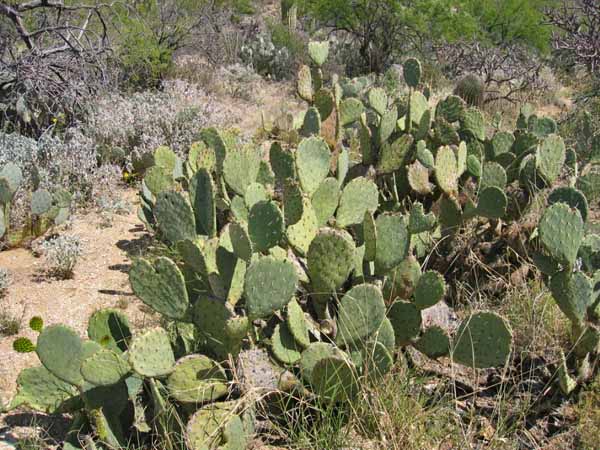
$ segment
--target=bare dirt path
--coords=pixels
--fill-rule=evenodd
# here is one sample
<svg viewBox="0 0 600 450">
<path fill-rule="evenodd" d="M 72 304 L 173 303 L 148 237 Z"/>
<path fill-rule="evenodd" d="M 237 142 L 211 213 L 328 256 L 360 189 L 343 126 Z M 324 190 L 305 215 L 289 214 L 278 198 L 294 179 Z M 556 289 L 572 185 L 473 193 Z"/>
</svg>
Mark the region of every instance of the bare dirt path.
<svg viewBox="0 0 600 450">
<path fill-rule="evenodd" d="M 143 323 L 144 315 L 139 309 L 140 303 L 132 293 L 128 281 L 129 255 L 135 255 L 148 241 L 148 236 L 136 216 L 136 193 L 131 190 L 123 191 L 123 196 L 130 204 L 129 213 L 122 215 L 113 215 L 111 227 L 101 227 L 102 217 L 95 212 L 75 216 L 71 227 L 60 233 L 79 237 L 83 246 L 83 253 L 74 271 L 73 280 L 55 280 L 44 275 L 44 260 L 33 256 L 31 250 L 19 249 L 0 252 L 0 266 L 9 270 L 12 277 L 12 283 L 5 298 L 0 300 L 0 310 L 22 319 L 20 336 L 28 336 L 35 342 L 35 334 L 29 330 L 27 324 L 31 316 L 38 315 L 42 317 L 46 325 L 62 323 L 73 328 L 85 337 L 88 318 L 97 309 L 108 307 L 122 308 L 134 325 Z M 12 343 L 16 336 L 0 337 L 0 401 L 6 403 L 15 392 L 17 375 L 21 369 L 38 364 L 36 354 L 20 354 L 13 351 Z M 0 429 L 12 426 L 5 418 L 0 417 Z M 4 448 L 0 434 L 0 450 Z"/>
</svg>

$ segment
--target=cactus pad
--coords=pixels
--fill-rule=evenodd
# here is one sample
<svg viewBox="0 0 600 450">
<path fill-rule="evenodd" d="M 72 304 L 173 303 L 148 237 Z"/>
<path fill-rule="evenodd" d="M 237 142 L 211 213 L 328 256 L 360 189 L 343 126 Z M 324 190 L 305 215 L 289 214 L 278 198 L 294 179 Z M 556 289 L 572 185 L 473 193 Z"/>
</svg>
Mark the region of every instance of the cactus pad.
<svg viewBox="0 0 600 450">
<path fill-rule="evenodd" d="M 108 349 L 103 349 L 86 358 L 82 363 L 81 368 L 81 373 L 86 382 L 99 386 L 108 386 L 117 383 L 129 374 L 131 370 L 129 363 L 118 353 Z"/>
<path fill-rule="evenodd" d="M 400 215 L 383 214 L 378 217 L 376 221 L 377 234 L 376 253 L 376 258 L 375 260 L 377 273 L 383 274 L 396 266 L 408 256 L 409 242 L 408 231 L 404 217 Z"/>
<path fill-rule="evenodd" d="M 326 357 L 318 361 L 313 368 L 311 376 L 311 384 L 316 394 L 327 400 L 334 402 L 346 402 L 354 398 L 359 392 L 358 376 L 352 364 L 344 358 L 334 357 Z"/>
<path fill-rule="evenodd" d="M 279 261 L 272 257 L 263 257 L 251 264 L 246 272 L 244 293 L 246 300 L 246 308 L 248 316 L 252 319 L 259 318 L 267 318 L 273 315 L 274 312 L 283 308 L 293 297 L 295 293 L 298 281 L 298 277 L 293 264 L 288 261 Z"/>
<path fill-rule="evenodd" d="M 482 113 L 476 108 L 469 108 L 463 112 L 460 122 L 461 124 L 461 128 L 464 132 L 481 141 L 485 141 L 486 135 L 485 122 Z"/>
<path fill-rule="evenodd" d="M 548 197 L 548 204 L 552 205 L 556 203 L 564 203 L 572 208 L 576 208 L 581 214 L 582 219 L 585 223 L 587 220 L 589 209 L 587 200 L 584 194 L 580 191 L 574 188 L 564 186 L 566 187 L 559 187 L 553 190 Z"/>
<path fill-rule="evenodd" d="M 312 41 L 308 43 L 308 52 L 311 59 L 314 63 L 319 67 L 323 65 L 327 59 L 329 51 L 329 41 L 316 42 L 318 41 Z"/>
<path fill-rule="evenodd" d="M 153 328 L 145 331 L 135 336 L 132 341 L 129 351 L 129 361 L 134 370 L 140 375 L 152 378 L 165 376 L 171 373 L 175 363 L 175 359 L 168 334 L 163 328 Z"/>
<path fill-rule="evenodd" d="M 446 285 L 443 276 L 439 273 L 435 271 L 426 271 L 419 279 L 414 292 L 414 301 L 415 305 L 420 311 L 436 304 L 444 298 L 446 291 Z"/>
<path fill-rule="evenodd" d="M 296 165 L 300 182 L 304 191 L 310 195 L 312 195 L 327 176 L 330 166 L 330 152 L 329 148 L 323 139 L 316 137 L 312 137 L 303 140 L 300 144 L 296 153 Z"/>
<path fill-rule="evenodd" d="M 309 247 L 307 257 L 308 272 L 314 290 L 318 293 L 331 293 L 341 286 L 346 281 L 354 266 L 354 253 L 355 249 L 352 240 L 348 239 L 342 232 L 331 229 L 324 229 L 314 238 Z"/>
<path fill-rule="evenodd" d="M 378 137 L 380 145 L 384 145 L 394 132 L 396 130 L 398 118 L 398 112 L 396 108 L 392 108 L 383 115 L 380 122 L 378 130 Z"/>
<path fill-rule="evenodd" d="M 550 282 L 550 289 L 555 300 L 561 310 L 573 323 L 582 324 L 586 318 L 587 310 L 591 305 L 593 300 L 593 287 L 590 278 L 580 272 L 571 273 L 567 271 L 563 271 L 552 276 Z"/>
<path fill-rule="evenodd" d="M 75 386 L 58 378 L 41 365 L 40 367 L 27 368 L 21 371 L 17 379 L 17 393 L 10 403 L 9 408 L 12 409 L 24 405 L 39 411 L 51 414 L 57 411 L 68 400 L 78 394 Z"/>
<path fill-rule="evenodd" d="M 197 233 L 213 237 L 216 235 L 216 218 L 215 187 L 211 176 L 207 169 L 201 167 L 191 179 L 189 187 L 190 195 L 190 201 L 194 211 Z"/>
<path fill-rule="evenodd" d="M 190 204 L 181 193 L 173 191 L 164 191 L 157 195 L 157 200 L 155 208 L 155 215 L 159 229 L 167 241 L 175 244 L 180 241 L 187 239 L 194 239 L 196 236 L 196 226 L 194 212 Z"/>
<path fill-rule="evenodd" d="M 340 105 L 340 121 L 342 126 L 346 126 L 358 121 L 363 113 L 364 109 L 363 103 L 359 100 L 355 98 L 347 98 L 342 101 Z"/>
<path fill-rule="evenodd" d="M 447 123 L 451 123 L 456 122 L 460 119 L 465 108 L 465 103 L 459 96 L 452 95 L 439 102 L 436 107 L 436 118 L 443 118 Z"/>
<path fill-rule="evenodd" d="M 281 240 L 284 234 L 284 220 L 283 215 L 275 202 L 269 201 L 260 201 L 251 208 L 248 219 L 248 230 L 251 241 L 255 250 L 261 252 L 265 251 L 277 245 Z"/>
<path fill-rule="evenodd" d="M 351 180 L 345 187 L 340 198 L 340 204 L 337 213 L 337 224 L 341 227 L 346 227 L 350 225 L 358 224 L 363 221 L 365 212 L 369 211 L 373 212 L 376 211 L 379 204 L 379 192 L 374 182 L 362 177 Z"/>
<path fill-rule="evenodd" d="M 232 222 L 229 227 L 229 232 L 234 254 L 239 258 L 250 264 L 253 252 L 252 245 L 250 238 L 247 231 L 243 226 L 238 223 Z"/>
<path fill-rule="evenodd" d="M 319 186 L 312 196 L 311 202 L 317 218 L 317 222 L 319 226 L 325 226 L 329 220 L 334 215 L 339 203 L 340 193 L 340 189 L 338 181 L 333 178 L 326 178 Z"/>
<path fill-rule="evenodd" d="M 224 396 L 228 393 L 228 380 L 224 370 L 218 363 L 203 355 L 189 355 L 177 361 L 173 370 L 167 380 L 167 388 L 171 397 L 182 403 L 190 403 L 194 404 L 214 401 Z"/>
<path fill-rule="evenodd" d="M 77 386 L 82 385 L 83 379 L 80 370 L 83 360 L 86 356 L 82 341 L 75 331 L 67 327 L 60 325 L 53 325 L 45 328 L 39 336 L 37 341 L 36 352 L 43 365 L 54 375 L 64 381 Z"/>
<path fill-rule="evenodd" d="M 154 166 L 147 170 L 144 178 L 144 182 L 149 191 L 154 195 L 158 195 L 159 193 L 170 189 L 174 184 L 174 180 L 172 174 L 163 168 L 158 166 Z"/>
<path fill-rule="evenodd" d="M 408 167 L 408 180 L 411 188 L 417 193 L 422 195 L 426 195 L 431 193 L 433 189 L 433 185 L 429 181 L 429 170 L 418 161 L 416 161 Z"/>
<path fill-rule="evenodd" d="M 299 361 L 301 357 L 300 347 L 295 340 L 286 323 L 280 323 L 275 328 L 271 338 L 273 355 L 283 364 L 293 364 Z"/>
<path fill-rule="evenodd" d="M 474 314 L 462 322 L 457 332 L 452 355 L 453 360 L 468 367 L 481 368 L 488 368 L 502 366 L 507 362 L 511 349 L 512 333 L 506 321 L 500 316 L 491 312 L 480 312 Z"/>
<path fill-rule="evenodd" d="M 403 299 L 407 299 L 411 298 L 421 275 L 421 270 L 420 265 L 414 256 L 411 255 L 403 261 L 397 266 L 391 270 L 384 283 L 383 291 L 385 300 L 390 303 L 397 298 Z"/>
<path fill-rule="evenodd" d="M 305 112 L 303 123 L 300 132 L 301 136 L 307 137 L 314 136 L 318 136 L 321 132 L 321 123 L 322 119 L 319 110 L 315 107 L 311 107 Z"/>
<path fill-rule="evenodd" d="M 421 313 L 413 303 L 399 300 L 392 305 L 387 315 L 393 327 L 396 342 L 396 346 L 405 346 L 411 344 L 417 337 L 420 334 L 422 321 Z"/>
<path fill-rule="evenodd" d="M 537 168 L 544 179 L 548 184 L 552 184 L 559 176 L 566 159 L 566 151 L 563 139 L 557 135 L 550 135 L 546 137 L 538 148 L 536 159 Z"/>
<path fill-rule="evenodd" d="M 130 268 L 129 278 L 134 293 L 146 304 L 156 311 L 172 319 L 180 320 L 184 318 L 189 308 L 189 301 L 183 275 L 175 263 L 168 258 L 160 257 L 152 264 L 144 259 L 135 260 Z"/>
<path fill-rule="evenodd" d="M 405 165 L 406 156 L 410 149 L 414 141 L 413 136 L 406 134 L 400 137 L 390 144 L 386 143 L 382 148 L 380 154 L 380 158 L 377 165 L 378 172 L 383 173 L 391 173 L 396 171 Z"/>
<path fill-rule="evenodd" d="M 321 121 L 324 121 L 328 119 L 333 111 L 335 106 L 335 100 L 333 94 L 330 90 L 326 89 L 320 89 L 315 95 L 314 101 L 320 117 Z"/>
<path fill-rule="evenodd" d="M 100 344 L 104 347 L 117 352 L 123 352 L 127 350 L 129 341 L 131 338 L 131 332 L 129 322 L 127 317 L 123 312 L 112 309 L 102 309 L 93 313 L 88 322 L 87 334 L 90 339 Z"/>
<path fill-rule="evenodd" d="M 483 189 L 480 193 L 479 198 L 479 202 L 476 209 L 477 213 L 484 217 L 491 219 L 499 219 L 505 216 L 508 204 L 508 200 L 504 191 L 498 187 L 494 186 Z"/>
<path fill-rule="evenodd" d="M 315 365 L 322 359 L 332 357 L 336 357 L 343 358 L 344 354 L 340 349 L 331 344 L 323 342 L 313 342 L 301 353 L 300 368 L 300 372 L 303 379 L 310 382 Z"/>
<path fill-rule="evenodd" d="M 423 205 L 418 202 L 413 204 L 410 211 L 408 229 L 410 234 L 417 234 L 430 231 L 434 229 L 436 225 L 437 220 L 434 214 L 432 213 L 425 214 Z"/>
<path fill-rule="evenodd" d="M 296 175 L 294 156 L 291 151 L 283 149 L 278 142 L 274 142 L 270 149 L 269 156 L 269 160 L 276 178 L 281 182 L 287 178 L 294 179 Z"/>
<path fill-rule="evenodd" d="M 539 237 L 542 244 L 552 257 L 561 263 L 573 267 L 580 245 L 584 235 L 584 225 L 579 211 L 573 210 L 567 205 L 563 203 L 557 203 L 550 206 L 544 213 L 538 225 Z"/>
<path fill-rule="evenodd" d="M 385 316 L 385 306 L 381 291 L 376 286 L 368 284 L 361 284 L 350 289 L 341 299 L 338 314 L 338 333 L 336 337 L 336 342 L 340 345 L 348 345 L 366 338 L 376 332 L 379 328 Z"/>
<path fill-rule="evenodd" d="M 456 192 L 458 188 L 458 169 L 456 156 L 453 150 L 447 146 L 443 146 L 438 149 L 435 164 L 435 176 L 439 187 L 446 193 L 450 195 Z"/>
<path fill-rule="evenodd" d="M 374 110 L 380 115 L 378 116 L 383 116 L 387 110 L 388 106 L 388 97 L 384 89 L 380 88 L 372 88 L 368 93 L 368 98 L 369 104 L 373 110 Z"/>
<path fill-rule="evenodd" d="M 295 340 L 301 347 L 305 348 L 310 345 L 310 340 L 308 331 L 308 327 L 304 313 L 298 302 L 293 298 L 287 306 L 287 325 L 290 332 L 293 336 Z"/>
<path fill-rule="evenodd" d="M 31 213 L 38 216 L 44 214 L 49 211 L 52 206 L 52 195 L 47 190 L 43 189 L 38 189 L 32 193 L 31 202 Z"/>
<path fill-rule="evenodd" d="M 450 350 L 450 342 L 449 337 L 445 330 L 438 326 L 433 326 L 426 329 L 414 346 L 419 351 L 431 358 L 437 358 L 448 355 Z"/>
<path fill-rule="evenodd" d="M 302 204 L 302 215 L 299 221 L 295 224 L 288 227 L 286 231 L 287 239 L 290 245 L 299 253 L 303 255 L 307 253 L 309 246 L 316 235 L 319 227 L 317 216 L 311 203 L 307 198 L 301 198 Z"/>
<path fill-rule="evenodd" d="M 377 236 L 377 232 L 375 220 L 373 215 L 369 210 L 365 214 L 363 224 L 363 239 L 365 246 L 365 250 L 364 259 L 367 261 L 375 261 L 376 256 Z"/>
<path fill-rule="evenodd" d="M 300 97 L 304 100 L 308 102 L 312 102 L 313 97 L 312 74 L 309 66 L 303 65 L 299 68 L 297 84 L 297 90 Z"/>
<path fill-rule="evenodd" d="M 422 70 L 421 67 L 421 63 L 415 58 L 410 58 L 405 61 L 403 68 L 403 72 L 405 81 L 410 88 L 417 88 L 420 83 Z"/>
</svg>

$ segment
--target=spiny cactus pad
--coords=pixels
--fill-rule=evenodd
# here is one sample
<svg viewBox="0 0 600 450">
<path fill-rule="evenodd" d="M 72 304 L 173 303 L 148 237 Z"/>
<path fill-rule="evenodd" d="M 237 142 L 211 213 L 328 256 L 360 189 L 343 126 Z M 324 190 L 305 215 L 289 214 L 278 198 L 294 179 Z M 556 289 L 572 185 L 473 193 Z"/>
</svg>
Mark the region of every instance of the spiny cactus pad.
<svg viewBox="0 0 600 450">
<path fill-rule="evenodd" d="M 299 254 L 304 255 L 308 252 L 309 246 L 316 235 L 319 228 L 318 219 L 311 202 L 308 198 L 301 198 L 302 206 L 302 215 L 299 221 L 293 225 L 289 226 L 286 231 L 287 239 L 289 243 Z"/>
<path fill-rule="evenodd" d="M 405 134 L 391 143 L 386 143 L 382 148 L 380 152 L 380 158 L 377 167 L 378 172 L 383 173 L 392 173 L 404 166 L 406 156 L 412 145 L 414 140 L 412 136 L 408 134 Z"/>
<path fill-rule="evenodd" d="M 128 348 L 129 341 L 131 338 L 131 332 L 128 318 L 123 312 L 112 309 L 102 309 L 93 313 L 88 322 L 87 334 L 90 339 L 100 344 L 104 347 L 117 352 L 125 352 Z"/>
<path fill-rule="evenodd" d="M 216 205 L 215 200 L 216 190 L 211 176 L 207 169 L 201 167 L 190 180 L 190 201 L 194 211 L 197 230 L 197 234 L 203 234 L 213 238 L 216 234 Z"/>
<path fill-rule="evenodd" d="M 312 41 L 308 43 L 308 52 L 311 59 L 317 66 L 322 66 L 327 59 L 329 51 L 329 41 L 316 42 L 318 41 Z"/>
<path fill-rule="evenodd" d="M 292 299 L 287 306 L 287 325 L 290 332 L 293 336 L 295 340 L 303 349 L 310 345 L 310 341 L 307 323 L 304 313 L 300 305 L 296 299 Z"/>
<path fill-rule="evenodd" d="M 450 350 L 450 340 L 447 332 L 438 326 L 433 326 L 426 329 L 414 346 L 418 350 L 431 358 L 437 358 L 448 355 Z"/>
<path fill-rule="evenodd" d="M 397 298 L 403 299 L 407 299 L 411 298 L 419 280 L 422 274 L 420 265 L 416 258 L 411 255 L 390 271 L 384 282 L 383 290 L 385 300 L 390 303 Z"/>
<path fill-rule="evenodd" d="M 301 356 L 301 348 L 290 331 L 286 323 L 280 323 L 275 328 L 271 338 L 273 355 L 283 364 L 294 364 L 300 360 Z"/>
<path fill-rule="evenodd" d="M 559 262 L 572 267 L 575 261 L 584 233 L 584 224 L 579 211 L 569 208 L 569 206 L 563 203 L 557 203 L 550 206 L 544 213 L 539 223 L 538 228 L 541 243 L 550 254 L 554 258 Z"/>
<path fill-rule="evenodd" d="M 476 108 L 469 108 L 463 112 L 461 119 L 461 127 L 464 131 L 480 141 L 484 141 L 486 136 L 485 122 L 482 113 Z"/>
<path fill-rule="evenodd" d="M 250 210 L 248 218 L 248 230 L 253 246 L 256 251 L 263 252 L 277 245 L 281 240 L 284 234 L 284 220 L 283 215 L 276 203 L 271 201 L 260 201 L 253 206 Z"/>
<path fill-rule="evenodd" d="M 375 220 L 373 215 L 369 210 L 365 214 L 363 224 L 363 238 L 365 245 L 365 250 L 364 259 L 367 261 L 375 261 L 376 256 L 377 236 L 377 232 Z"/>
<path fill-rule="evenodd" d="M 578 209 L 584 222 L 588 221 L 587 220 L 589 209 L 587 200 L 584 194 L 580 191 L 572 187 L 562 186 L 564 187 L 559 187 L 553 190 L 548 197 L 548 204 L 552 205 L 556 203 L 566 203 L 569 207 Z"/>
<path fill-rule="evenodd" d="M 51 414 L 55 412 L 68 400 L 77 394 L 77 390 L 75 386 L 58 378 L 41 365 L 40 367 L 27 368 L 21 371 L 17 379 L 17 393 L 10 403 L 9 408 L 12 409 L 24 405 L 39 411 Z"/>
<path fill-rule="evenodd" d="M 370 336 L 378 330 L 385 316 L 385 306 L 380 289 L 373 285 L 367 284 L 361 284 L 350 289 L 341 299 L 338 314 L 338 333 L 336 337 L 336 342 L 340 345 L 348 345 Z"/>
<path fill-rule="evenodd" d="M 458 188 L 458 169 L 456 156 L 451 147 L 445 146 L 439 148 L 437 152 L 435 164 L 435 177 L 440 188 L 446 193 L 450 195 L 456 192 Z"/>
<path fill-rule="evenodd" d="M 168 334 L 163 328 L 155 328 L 144 331 L 133 338 L 129 351 L 129 361 L 132 367 L 139 375 L 152 378 L 165 376 L 171 373 L 175 363 L 175 359 Z"/>
<path fill-rule="evenodd" d="M 483 189 L 480 193 L 479 198 L 479 202 L 477 206 L 477 213 L 484 217 L 491 219 L 499 219 L 505 216 L 508 204 L 508 200 L 506 194 L 501 188 L 494 186 Z"/>
<path fill-rule="evenodd" d="M 45 328 L 39 336 L 37 341 L 36 352 L 43 365 L 53 374 L 62 380 L 74 385 L 79 386 L 83 384 L 83 378 L 80 371 L 81 365 L 86 355 L 84 350 L 82 341 L 75 331 L 62 325 L 53 325 Z"/>
<path fill-rule="evenodd" d="M 86 382 L 99 386 L 108 386 L 117 383 L 131 372 L 131 368 L 129 364 L 120 354 L 109 349 L 103 349 L 86 358 L 82 363 L 81 368 L 81 373 Z"/>
<path fill-rule="evenodd" d="M 418 202 L 413 204 L 410 211 L 408 229 L 410 234 L 418 234 L 423 232 L 427 232 L 433 230 L 437 222 L 436 216 L 432 213 L 425 214 L 423 205 Z"/>
<path fill-rule="evenodd" d="M 413 88 L 417 88 L 420 82 L 422 69 L 420 61 L 415 58 L 410 58 L 405 61 L 403 68 L 403 72 L 405 81 L 409 87 Z"/>
<path fill-rule="evenodd" d="M 38 189 L 32 193 L 31 200 L 31 213 L 38 216 L 44 214 L 49 211 L 52 206 L 52 195 L 47 190 L 43 189 Z"/>
<path fill-rule="evenodd" d="M 327 357 L 318 361 L 313 368 L 311 378 L 311 384 L 316 394 L 327 400 L 334 402 L 345 402 L 354 398 L 357 394 L 359 390 L 358 376 L 355 369 L 351 363 L 344 358 L 334 357 Z"/>
<path fill-rule="evenodd" d="M 312 102 L 313 98 L 312 73 L 309 66 L 302 65 L 299 70 L 298 75 L 297 88 L 299 96 L 304 100 L 308 102 Z"/>
<path fill-rule="evenodd" d="M 376 212 L 379 202 L 379 193 L 377 187 L 374 182 L 362 177 L 351 180 L 345 187 L 342 193 L 339 206 L 336 217 L 337 223 L 340 227 L 346 227 L 352 225 L 361 223 L 364 217 L 366 211 Z"/>
<path fill-rule="evenodd" d="M 321 123 L 322 119 L 319 110 L 315 107 L 311 107 L 305 112 L 303 123 L 300 132 L 301 136 L 307 137 L 320 135 L 321 131 Z"/>
<path fill-rule="evenodd" d="M 194 212 L 189 202 L 181 193 L 174 191 L 165 191 L 158 194 L 156 205 L 154 211 L 158 226 L 166 240 L 174 244 L 182 240 L 195 238 L 196 234 L 196 226 Z"/>
<path fill-rule="evenodd" d="M 414 304 L 415 303 L 400 300 L 395 302 L 394 302 L 387 315 L 393 327 L 397 346 L 405 346 L 411 344 L 417 337 L 420 334 L 422 321 L 421 313 Z"/>
<path fill-rule="evenodd" d="M 408 179 L 410 186 L 413 190 L 419 194 L 424 195 L 430 194 L 433 189 L 433 185 L 429 182 L 429 178 L 430 174 L 429 170 L 418 161 L 416 161 L 408 167 Z"/>
<path fill-rule="evenodd" d="M 226 395 L 229 390 L 229 383 L 224 370 L 219 364 L 206 356 L 202 355 L 189 355 L 177 361 L 173 370 L 169 376 L 166 383 L 169 395 L 179 402 L 196 404 L 210 401 L 214 401 Z"/>
<path fill-rule="evenodd" d="M 281 261 L 271 257 L 263 257 L 251 264 L 246 272 L 244 292 L 246 301 L 246 308 L 248 315 L 251 319 L 260 318 L 267 318 L 273 315 L 275 311 L 282 309 L 291 300 L 295 293 L 298 281 L 298 277 L 293 264 L 288 261 Z"/>
<path fill-rule="evenodd" d="M 504 168 L 499 164 L 495 162 L 486 162 L 483 166 L 480 184 L 480 189 L 484 189 L 488 187 L 494 186 L 499 188 L 503 190 L 506 188 L 507 180 L 507 174 Z"/>
<path fill-rule="evenodd" d="M 374 110 L 381 116 L 383 116 L 387 110 L 388 106 L 388 96 L 383 88 L 372 88 L 368 93 L 368 98 L 369 104 L 373 110 Z"/>
<path fill-rule="evenodd" d="M 184 319 L 189 307 L 189 300 L 183 275 L 175 263 L 167 257 L 161 257 L 155 260 L 154 265 L 144 259 L 138 259 L 133 262 L 129 275 L 130 283 L 135 294 L 146 304 L 156 311 L 172 319 Z"/>
<path fill-rule="evenodd" d="M 392 269 L 407 257 L 409 246 L 409 237 L 405 219 L 402 215 L 396 214 L 382 214 L 376 220 L 377 235 L 376 252 L 376 256 L 375 260 L 377 273 L 383 274 Z"/>
<path fill-rule="evenodd" d="M 280 143 L 274 142 L 270 148 L 269 157 L 270 164 L 277 179 L 281 182 L 286 179 L 290 178 L 291 179 L 295 178 L 296 174 L 294 156 L 292 152 L 282 148 Z"/>
<path fill-rule="evenodd" d="M 330 164 L 330 150 L 324 140 L 318 137 L 312 137 L 303 140 L 300 144 L 296 153 L 296 165 L 300 182 L 304 191 L 310 195 L 312 195 L 323 181 L 329 172 Z"/>
<path fill-rule="evenodd" d="M 355 98 L 347 98 L 342 101 L 340 105 L 340 121 L 342 126 L 346 126 L 351 124 L 359 120 L 364 110 L 363 103 L 359 100 Z"/>
<path fill-rule="evenodd" d="M 420 310 L 422 310 L 432 306 L 442 300 L 446 292 L 446 285 L 443 276 L 439 273 L 435 271 L 426 271 L 419 279 L 414 292 L 414 300 L 416 307 Z"/>
<path fill-rule="evenodd" d="M 344 353 L 339 348 L 331 344 L 324 342 L 313 342 L 302 352 L 300 362 L 300 372 L 303 379 L 310 382 L 315 365 L 322 359 L 330 357 L 335 357 L 344 358 Z"/>
<path fill-rule="evenodd" d="M 568 271 L 563 271 L 552 276 L 550 282 L 550 289 L 555 300 L 561 310 L 573 323 L 582 324 L 586 317 L 587 310 L 591 305 L 593 301 L 593 288 L 591 279 L 581 272 L 572 273 Z"/>
<path fill-rule="evenodd" d="M 485 368 L 502 366 L 507 362 L 511 349 L 512 333 L 505 319 L 495 313 L 489 312 L 478 312 L 463 321 L 457 331 L 452 356 L 454 361 L 468 367 Z"/>
<path fill-rule="evenodd" d="M 336 179 L 329 177 L 324 180 L 313 194 L 311 200 L 311 202 L 317 218 L 317 222 L 319 226 L 325 226 L 329 220 L 334 215 L 339 203 L 340 193 L 340 189 L 338 181 Z"/>
<path fill-rule="evenodd" d="M 564 141 L 560 136 L 552 134 L 544 139 L 538 149 L 536 160 L 538 170 L 547 183 L 551 184 L 558 178 L 565 162 L 566 152 Z"/>
<path fill-rule="evenodd" d="M 436 118 L 442 117 L 446 122 L 451 123 L 459 121 L 460 118 L 465 108 L 465 103 L 459 96 L 452 95 L 439 102 L 436 107 Z"/>
<path fill-rule="evenodd" d="M 331 293 L 341 286 L 347 279 L 354 266 L 354 262 L 353 258 L 355 249 L 352 240 L 348 239 L 342 232 L 331 229 L 323 229 L 319 233 L 312 241 L 308 250 L 307 257 L 308 273 L 314 290 L 318 293 Z"/>
<path fill-rule="evenodd" d="M 229 232 L 234 254 L 239 258 L 249 263 L 250 263 L 253 253 L 252 243 L 245 227 L 238 223 L 234 222 L 229 225 Z"/>
</svg>

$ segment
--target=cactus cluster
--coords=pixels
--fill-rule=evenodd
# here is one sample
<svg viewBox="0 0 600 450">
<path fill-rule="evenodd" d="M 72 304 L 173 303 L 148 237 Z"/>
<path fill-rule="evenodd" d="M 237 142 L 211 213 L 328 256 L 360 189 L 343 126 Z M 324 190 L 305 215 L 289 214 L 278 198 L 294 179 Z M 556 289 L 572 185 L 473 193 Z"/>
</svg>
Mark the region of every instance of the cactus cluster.
<svg viewBox="0 0 600 450">
<path fill-rule="evenodd" d="M 442 236 L 450 243 L 468 221 L 492 225 L 518 217 L 513 190 L 531 195 L 558 180 L 568 152 L 548 120 L 523 112 L 515 132 L 499 131 L 490 137 L 483 113 L 454 95 L 442 100 L 434 108 L 422 92 L 421 65 L 410 58 L 403 67 L 408 96 L 392 99 L 378 87 L 349 97 L 335 76 L 326 79 L 322 71 L 329 50 L 326 43 L 310 43 L 311 66 L 300 67 L 298 93 L 309 105 L 301 117 L 286 116 L 276 122 L 267 153 L 211 128 L 204 130 L 184 161 L 167 148 L 158 148 L 141 184 L 139 217 L 149 231 L 171 248 L 170 257 L 134 260 L 129 277 L 136 296 L 165 319 L 165 327 L 131 333 L 125 317 L 116 311 L 98 311 L 91 319 L 87 342 L 62 325 L 43 328 L 34 348 L 43 366 L 24 371 L 19 378 L 19 392 L 12 406 L 27 404 L 38 409 L 84 411 L 84 423 L 107 446 L 119 447 L 133 432 L 161 426 L 169 403 L 188 421 L 184 431 L 189 449 L 243 449 L 253 431 L 259 393 L 277 389 L 340 405 L 356 397 L 362 379 L 376 379 L 388 372 L 403 348 L 410 346 L 431 358 L 447 357 L 459 364 L 477 368 L 502 366 L 508 361 L 513 333 L 505 320 L 493 312 L 473 312 L 457 327 L 443 327 L 423 320 L 424 311 L 438 307 L 450 292 L 445 279 L 437 270 L 425 270 L 420 263 Z M 553 194 L 536 236 L 544 251 L 539 258 L 550 273 L 550 285 L 562 308 L 581 328 L 586 349 L 595 338 L 582 328 L 597 308 L 591 279 L 573 270 L 578 256 L 591 266 L 599 262 L 597 241 L 584 239 L 582 211 L 588 211 L 584 195 L 564 189 Z M 143 402 L 149 402 L 155 421 L 146 421 Z"/>
<path fill-rule="evenodd" d="M 71 207 L 71 195 L 66 191 L 61 189 L 51 192 L 46 189 L 39 187 L 39 180 L 33 177 L 33 190 L 30 194 L 30 216 L 26 225 L 21 229 L 11 229 L 11 206 L 18 191 L 26 185 L 21 167 L 13 163 L 7 163 L 0 171 L 0 240 L 2 238 L 7 246 L 15 246 L 27 239 L 41 236 L 53 226 L 62 224 L 69 219 Z"/>
</svg>

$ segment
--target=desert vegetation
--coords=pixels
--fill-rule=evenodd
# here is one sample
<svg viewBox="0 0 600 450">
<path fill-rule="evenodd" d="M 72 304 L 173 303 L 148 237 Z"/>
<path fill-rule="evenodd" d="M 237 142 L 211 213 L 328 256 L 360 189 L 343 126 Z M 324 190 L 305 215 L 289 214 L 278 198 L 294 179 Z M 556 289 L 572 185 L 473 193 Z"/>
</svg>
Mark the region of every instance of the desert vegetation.
<svg viewBox="0 0 600 450">
<path fill-rule="evenodd" d="M 600 225 L 598 213 L 600 194 L 599 6 L 592 0 L 479 1 L 463 0 L 137 0 L 132 2 L 77 0 L 0 1 L 0 379 L 0 449 L 242 450 L 247 449 L 596 449 L 600 414 Z"/>
</svg>

